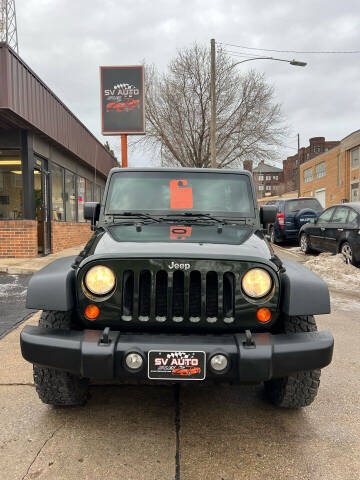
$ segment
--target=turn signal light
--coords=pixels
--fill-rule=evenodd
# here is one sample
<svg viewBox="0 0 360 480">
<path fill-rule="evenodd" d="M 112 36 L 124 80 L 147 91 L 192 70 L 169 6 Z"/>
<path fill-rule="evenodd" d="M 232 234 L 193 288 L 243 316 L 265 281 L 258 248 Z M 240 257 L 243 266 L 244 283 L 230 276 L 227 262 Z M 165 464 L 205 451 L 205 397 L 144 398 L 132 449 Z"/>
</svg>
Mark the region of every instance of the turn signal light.
<svg viewBox="0 0 360 480">
<path fill-rule="evenodd" d="M 267 308 L 260 308 L 257 312 L 256 316 L 259 322 L 264 323 L 269 322 L 271 318 L 271 311 Z"/>
<path fill-rule="evenodd" d="M 100 310 L 96 305 L 90 304 L 85 309 L 84 313 L 87 318 L 91 320 L 95 320 L 99 315 L 100 314 Z"/>
</svg>

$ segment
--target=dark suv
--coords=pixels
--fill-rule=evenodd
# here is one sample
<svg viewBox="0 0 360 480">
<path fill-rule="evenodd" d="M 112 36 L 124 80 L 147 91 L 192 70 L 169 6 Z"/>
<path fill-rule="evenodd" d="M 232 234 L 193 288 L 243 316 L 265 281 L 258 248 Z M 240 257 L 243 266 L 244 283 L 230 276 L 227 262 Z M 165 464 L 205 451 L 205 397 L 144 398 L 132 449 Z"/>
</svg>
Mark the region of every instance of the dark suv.
<svg viewBox="0 0 360 480">
<path fill-rule="evenodd" d="M 301 227 L 312 219 L 316 218 L 322 213 L 323 208 L 317 199 L 310 197 L 300 197 L 302 198 L 281 199 L 270 201 L 266 205 L 274 205 L 277 209 L 277 214 L 275 223 L 269 225 L 267 230 L 271 243 L 280 243 L 289 240 L 298 239 L 299 232 Z"/>
<path fill-rule="evenodd" d="M 320 369 L 331 363 L 334 340 L 329 332 L 317 330 L 314 315 L 330 313 L 328 288 L 322 279 L 302 265 L 278 258 L 262 233 L 264 226 L 275 221 L 276 209 L 270 206 L 258 208 L 251 173 L 237 170 L 185 169 L 116 169 L 109 173 L 103 203 L 85 203 L 84 218 L 91 220 L 94 234 L 80 255 L 57 260 L 34 275 L 30 281 L 27 297 L 27 308 L 43 310 L 38 326 L 26 326 L 20 335 L 23 357 L 34 364 L 34 382 L 41 401 L 55 405 L 81 404 L 86 402 L 89 382 L 98 380 L 159 384 L 172 382 L 233 383 L 264 383 L 267 398 L 276 405 L 287 408 L 310 405 L 318 392 Z"/>
</svg>

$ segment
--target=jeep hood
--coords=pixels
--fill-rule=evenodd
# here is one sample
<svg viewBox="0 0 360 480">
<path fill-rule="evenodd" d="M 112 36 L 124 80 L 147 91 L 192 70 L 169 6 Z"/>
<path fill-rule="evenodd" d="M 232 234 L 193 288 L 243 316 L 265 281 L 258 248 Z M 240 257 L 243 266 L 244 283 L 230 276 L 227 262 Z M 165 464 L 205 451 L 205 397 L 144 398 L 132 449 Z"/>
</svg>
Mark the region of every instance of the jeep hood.
<svg viewBox="0 0 360 480">
<path fill-rule="evenodd" d="M 96 258 L 158 258 L 181 259 L 193 258 L 216 259 L 227 259 L 255 261 L 273 265 L 270 261 L 274 254 L 272 248 L 264 238 L 262 232 L 255 227 L 247 225 L 204 225 L 200 224 L 184 225 L 170 225 L 166 223 L 154 223 L 149 225 L 121 224 L 104 227 L 96 232 L 85 248 L 83 264 Z"/>
</svg>

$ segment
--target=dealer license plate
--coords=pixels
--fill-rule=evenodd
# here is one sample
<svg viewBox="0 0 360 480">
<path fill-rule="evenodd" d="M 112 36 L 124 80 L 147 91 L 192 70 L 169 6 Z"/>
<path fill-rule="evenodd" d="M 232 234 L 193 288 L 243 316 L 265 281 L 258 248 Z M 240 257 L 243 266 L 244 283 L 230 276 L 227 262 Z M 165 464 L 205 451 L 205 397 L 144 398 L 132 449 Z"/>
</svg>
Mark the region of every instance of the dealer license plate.
<svg viewBox="0 0 360 480">
<path fill-rule="evenodd" d="M 148 351 L 148 379 L 165 380 L 204 380 L 206 373 L 206 360 L 205 352 L 199 351 Z"/>
</svg>

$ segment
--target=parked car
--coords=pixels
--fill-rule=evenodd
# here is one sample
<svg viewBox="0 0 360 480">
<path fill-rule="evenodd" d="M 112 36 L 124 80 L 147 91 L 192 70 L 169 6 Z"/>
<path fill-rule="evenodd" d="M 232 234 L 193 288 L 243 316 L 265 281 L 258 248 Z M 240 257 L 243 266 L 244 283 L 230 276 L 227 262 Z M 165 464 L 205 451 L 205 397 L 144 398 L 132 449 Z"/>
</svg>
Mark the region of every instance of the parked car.
<svg viewBox="0 0 360 480">
<path fill-rule="evenodd" d="M 322 213 L 318 219 L 315 219 L 301 228 L 299 236 L 301 250 L 306 254 L 312 251 L 338 253 L 342 253 L 346 262 L 360 267 L 360 202 L 354 202 L 331 206 Z"/>
<path fill-rule="evenodd" d="M 268 225 L 268 234 L 272 243 L 280 243 L 289 240 L 298 239 L 300 228 L 312 219 L 316 219 L 320 215 L 323 210 L 323 208 L 320 203 L 316 198 L 308 197 L 300 197 L 302 198 L 279 199 L 267 202 L 267 205 L 273 205 L 277 207 L 277 214 L 275 223 Z"/>
</svg>

